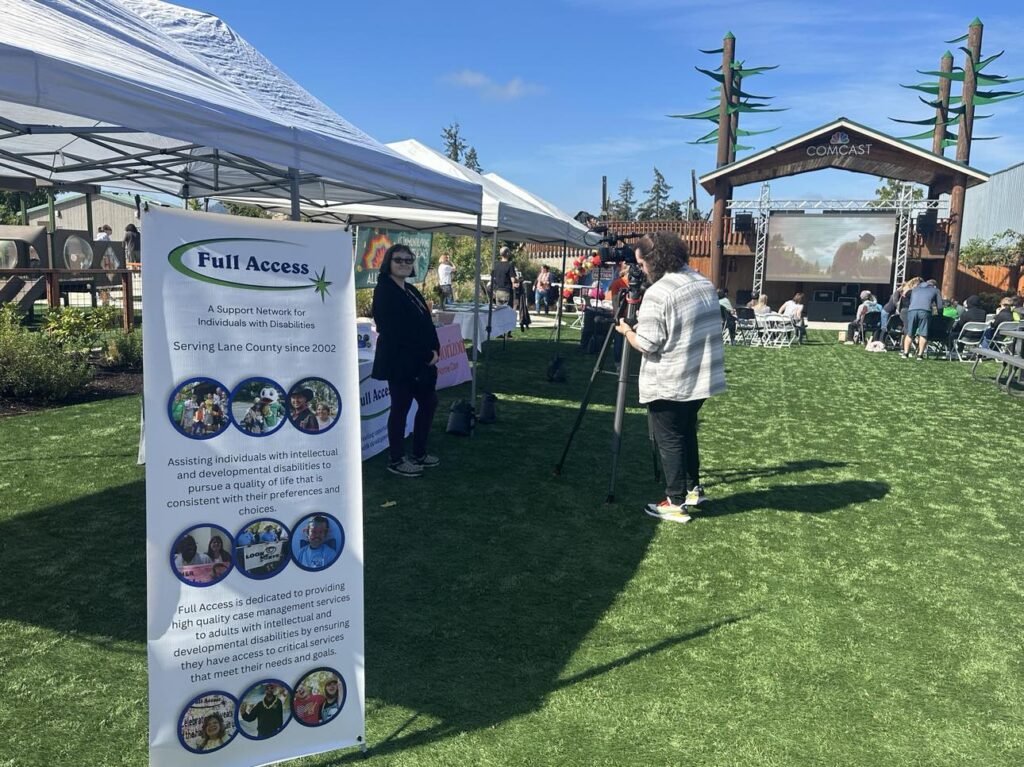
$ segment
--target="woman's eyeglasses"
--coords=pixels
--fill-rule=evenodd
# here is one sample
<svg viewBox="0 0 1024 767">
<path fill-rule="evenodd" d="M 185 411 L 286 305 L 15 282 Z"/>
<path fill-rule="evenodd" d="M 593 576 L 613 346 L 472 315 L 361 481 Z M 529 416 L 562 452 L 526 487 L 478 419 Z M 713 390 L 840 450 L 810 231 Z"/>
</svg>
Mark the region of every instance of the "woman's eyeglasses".
<svg viewBox="0 0 1024 767">
<path fill-rule="evenodd" d="M 416 258 L 412 257 L 405 257 L 395 256 L 391 258 L 394 263 L 407 264 L 413 264 Z"/>
</svg>

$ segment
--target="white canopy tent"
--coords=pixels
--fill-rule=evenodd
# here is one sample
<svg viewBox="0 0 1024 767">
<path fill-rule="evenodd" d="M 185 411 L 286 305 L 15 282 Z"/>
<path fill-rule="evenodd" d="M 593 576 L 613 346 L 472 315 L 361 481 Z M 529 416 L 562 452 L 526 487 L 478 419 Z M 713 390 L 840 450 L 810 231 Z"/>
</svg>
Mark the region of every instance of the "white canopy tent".
<svg viewBox="0 0 1024 767">
<path fill-rule="evenodd" d="M 589 230 L 568 214 L 549 202 L 495 173 L 484 173 L 484 179 L 490 181 L 536 208 L 540 209 L 553 218 L 564 221 L 571 235 L 564 242 L 579 247 L 589 247 L 594 244 L 593 235 L 589 242 L 585 239 Z"/>
<path fill-rule="evenodd" d="M 453 210 L 474 217 L 481 209 L 480 187 L 448 175 L 433 172 L 394 153 L 345 121 L 272 65 L 219 18 L 155 0 L 0 0 L 0 176 L 67 188 L 101 184 L 197 197 L 230 194 L 353 202 L 389 201 L 392 206 Z"/>
</svg>

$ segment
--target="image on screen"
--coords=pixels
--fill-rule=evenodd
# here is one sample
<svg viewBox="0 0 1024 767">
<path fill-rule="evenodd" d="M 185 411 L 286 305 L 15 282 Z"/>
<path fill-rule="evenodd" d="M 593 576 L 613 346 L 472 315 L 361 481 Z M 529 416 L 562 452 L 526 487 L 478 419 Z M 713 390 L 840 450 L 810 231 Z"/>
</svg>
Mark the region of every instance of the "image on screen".
<svg viewBox="0 0 1024 767">
<path fill-rule="evenodd" d="M 886 283 L 890 280 L 895 237 L 896 217 L 891 215 L 802 215 L 798 216 L 773 216 L 769 219 L 766 279 L 776 281 Z"/>
</svg>

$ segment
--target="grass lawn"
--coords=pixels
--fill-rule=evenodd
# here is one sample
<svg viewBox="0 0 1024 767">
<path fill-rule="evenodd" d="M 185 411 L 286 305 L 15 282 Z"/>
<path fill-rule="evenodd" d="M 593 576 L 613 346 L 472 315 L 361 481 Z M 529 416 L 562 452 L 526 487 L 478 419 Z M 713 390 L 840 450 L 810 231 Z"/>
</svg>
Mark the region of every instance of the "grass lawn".
<svg viewBox="0 0 1024 767">
<path fill-rule="evenodd" d="M 433 446 L 445 463 L 421 481 L 403 481 L 386 474 L 384 455 L 365 464 L 368 764 L 406 766 L 490 765 L 945 766 L 1017 767 L 1024 763 L 1024 510 L 1020 463 L 1024 403 L 970 378 L 968 365 L 938 361 L 921 363 L 838 345 L 833 334 L 815 334 L 807 347 L 787 350 L 727 349 L 728 392 L 704 406 L 700 436 L 709 502 L 689 526 L 656 521 L 640 511 L 662 491 L 653 481 L 645 420 L 632 386 L 615 505 L 605 505 L 615 382 L 603 378 L 562 477 L 551 476 L 594 359 L 570 353 L 570 383 L 550 384 L 542 377 L 552 349 L 543 330 L 496 347 L 488 379 L 499 398 L 499 421 L 466 440 L 442 434 L 449 403 L 465 389 L 443 391 Z M 147 750 L 143 470 L 135 465 L 139 399 L 123 398 L 0 420 L 0 765 L 145 765 Z M 307 767 L 364 762 L 351 751 L 299 761 Z"/>
</svg>

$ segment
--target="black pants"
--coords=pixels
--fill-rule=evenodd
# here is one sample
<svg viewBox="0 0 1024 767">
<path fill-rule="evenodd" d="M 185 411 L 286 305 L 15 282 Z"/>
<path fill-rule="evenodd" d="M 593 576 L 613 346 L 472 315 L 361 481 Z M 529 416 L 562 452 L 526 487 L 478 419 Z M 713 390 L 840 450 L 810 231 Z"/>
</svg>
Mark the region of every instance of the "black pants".
<svg viewBox="0 0 1024 767">
<path fill-rule="evenodd" d="M 659 400 L 648 403 L 649 424 L 659 452 L 666 483 L 666 496 L 680 503 L 689 489 L 700 483 L 699 471 L 700 465 L 697 431 L 697 417 L 705 399 L 684 402 Z"/>
<path fill-rule="evenodd" d="M 389 380 L 391 407 L 388 419 L 389 456 L 392 462 L 400 462 L 404 457 L 404 442 L 407 417 L 413 400 L 419 405 L 414 419 L 413 442 L 413 457 L 421 457 L 426 454 L 427 439 L 438 402 L 436 391 L 436 368 L 431 368 L 432 374 L 424 374 L 414 379 Z"/>
</svg>

